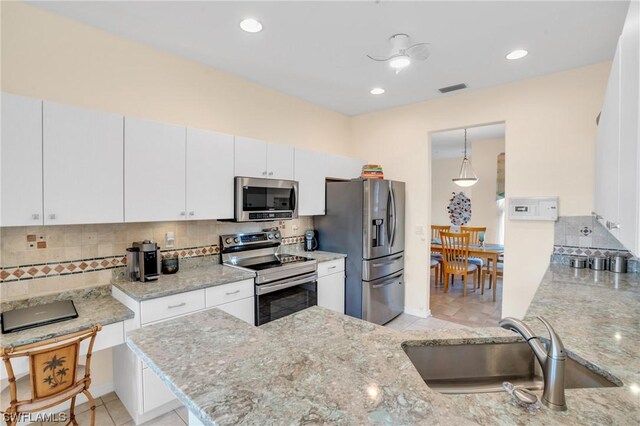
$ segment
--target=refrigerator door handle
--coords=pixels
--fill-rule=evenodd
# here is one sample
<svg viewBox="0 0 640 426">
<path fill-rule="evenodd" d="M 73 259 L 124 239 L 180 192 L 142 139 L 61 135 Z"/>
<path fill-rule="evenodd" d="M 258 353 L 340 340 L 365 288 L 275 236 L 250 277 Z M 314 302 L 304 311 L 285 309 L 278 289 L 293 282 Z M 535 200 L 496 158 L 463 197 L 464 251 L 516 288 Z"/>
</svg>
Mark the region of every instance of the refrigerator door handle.
<svg viewBox="0 0 640 426">
<path fill-rule="evenodd" d="M 391 230 L 391 235 L 389 241 L 389 247 L 390 251 L 391 251 L 395 241 L 396 232 L 397 224 L 396 207 L 395 194 L 393 188 L 392 182 L 389 182 L 390 197 L 391 203 L 391 209 L 392 213 L 389 214 L 392 216 L 392 221 L 393 226 Z"/>
<path fill-rule="evenodd" d="M 378 284 L 373 284 L 371 287 L 375 289 L 378 288 L 386 286 L 394 283 L 397 282 L 397 279 L 402 277 L 403 273 L 404 272 L 400 272 L 400 273 L 394 275 L 390 277 L 386 278 L 381 282 Z M 399 283 L 402 284 L 402 282 Z"/>
<path fill-rule="evenodd" d="M 398 260 L 402 259 L 403 255 L 401 254 L 399 255 L 394 257 L 390 257 L 384 261 L 379 263 L 373 263 L 372 266 L 375 267 L 385 266 L 386 265 L 391 264 Z"/>
</svg>

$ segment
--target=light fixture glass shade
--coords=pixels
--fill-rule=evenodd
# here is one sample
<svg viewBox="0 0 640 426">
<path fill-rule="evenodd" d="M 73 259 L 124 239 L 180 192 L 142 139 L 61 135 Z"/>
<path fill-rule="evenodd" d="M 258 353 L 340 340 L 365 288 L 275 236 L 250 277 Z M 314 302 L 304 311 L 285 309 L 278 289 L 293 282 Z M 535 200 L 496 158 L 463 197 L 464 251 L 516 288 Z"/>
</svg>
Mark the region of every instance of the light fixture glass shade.
<svg viewBox="0 0 640 426">
<path fill-rule="evenodd" d="M 468 187 L 472 186 L 478 182 L 478 178 L 473 169 L 471 163 L 469 159 L 465 157 L 463 160 L 460 170 L 459 176 L 451 180 L 456 184 L 461 187 Z"/>
<path fill-rule="evenodd" d="M 394 57 L 389 61 L 389 63 L 390 67 L 394 69 L 401 69 L 406 67 L 410 65 L 411 61 L 410 57 L 406 55 L 399 55 Z"/>
</svg>

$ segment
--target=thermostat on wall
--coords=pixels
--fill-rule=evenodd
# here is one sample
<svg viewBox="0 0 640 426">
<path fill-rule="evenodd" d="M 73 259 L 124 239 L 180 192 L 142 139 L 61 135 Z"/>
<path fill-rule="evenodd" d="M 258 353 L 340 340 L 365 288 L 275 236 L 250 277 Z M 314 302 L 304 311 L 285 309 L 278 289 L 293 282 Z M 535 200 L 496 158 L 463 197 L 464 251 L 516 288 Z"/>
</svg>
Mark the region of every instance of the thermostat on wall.
<svg viewBox="0 0 640 426">
<path fill-rule="evenodd" d="M 509 219 L 514 220 L 529 220 L 552 221 L 556 221 L 558 218 L 558 207 L 559 197 L 528 197 L 526 198 L 509 198 Z"/>
</svg>

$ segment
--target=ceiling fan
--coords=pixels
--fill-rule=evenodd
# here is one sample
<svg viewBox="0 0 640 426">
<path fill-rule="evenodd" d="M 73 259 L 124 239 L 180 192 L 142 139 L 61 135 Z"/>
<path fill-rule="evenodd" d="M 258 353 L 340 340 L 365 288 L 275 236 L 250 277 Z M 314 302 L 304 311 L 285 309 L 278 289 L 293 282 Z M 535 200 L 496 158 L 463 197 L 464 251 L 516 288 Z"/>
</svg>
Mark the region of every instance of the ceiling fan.
<svg viewBox="0 0 640 426">
<path fill-rule="evenodd" d="M 390 53 L 388 57 L 379 57 L 368 55 L 366 56 L 375 61 L 388 62 L 391 68 L 395 70 L 396 74 L 411 64 L 412 60 L 419 61 L 424 61 L 430 56 L 431 50 L 431 43 L 420 43 L 410 44 L 412 39 L 406 34 L 400 33 L 391 36 L 388 40 L 391 47 Z"/>
</svg>

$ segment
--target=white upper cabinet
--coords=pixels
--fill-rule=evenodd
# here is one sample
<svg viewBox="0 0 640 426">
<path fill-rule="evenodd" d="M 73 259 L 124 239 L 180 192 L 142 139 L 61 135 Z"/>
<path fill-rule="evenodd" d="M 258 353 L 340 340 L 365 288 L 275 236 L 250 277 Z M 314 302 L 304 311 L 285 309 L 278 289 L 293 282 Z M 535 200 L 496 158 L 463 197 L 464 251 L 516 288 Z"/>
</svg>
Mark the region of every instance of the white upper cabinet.
<svg viewBox="0 0 640 426">
<path fill-rule="evenodd" d="M 286 145 L 267 143 L 267 178 L 293 180 L 294 178 L 294 148 Z"/>
<path fill-rule="evenodd" d="M 0 226 L 18 226 L 43 225 L 42 186 L 42 101 L 3 93 L 1 98 L 2 108 L 1 143 L 0 152 L 1 159 L 0 192 L 1 202 L 0 221 Z"/>
<path fill-rule="evenodd" d="M 350 157 L 332 155 L 330 162 L 327 177 L 348 180 L 359 177 L 361 175 L 362 167 L 366 162 L 362 160 Z"/>
<path fill-rule="evenodd" d="M 125 222 L 132 222 L 181 220 L 186 217 L 185 200 L 185 153 L 186 131 L 185 127 L 149 121 L 135 118 L 125 117 Z"/>
<path fill-rule="evenodd" d="M 298 199 L 298 203 L 299 215 L 304 216 L 317 215 L 321 215 L 325 214 L 325 180 L 328 175 L 327 168 L 331 159 L 329 155 L 309 150 L 296 148 L 295 151 L 295 180 L 299 182 Z"/>
<path fill-rule="evenodd" d="M 294 175 L 294 148 L 289 146 L 269 143 L 259 140 L 237 136 L 235 138 L 235 176 L 243 176 L 263 178 L 283 179 L 292 180 Z"/>
<path fill-rule="evenodd" d="M 596 165 L 595 212 L 602 217 L 603 224 L 618 221 L 618 179 L 620 144 L 620 73 L 621 53 L 618 45 L 611 70 L 598 126 L 596 153 L 597 157 Z M 611 228 L 612 233 L 617 236 L 617 229 Z"/>
<path fill-rule="evenodd" d="M 259 140 L 237 136 L 235 138 L 235 168 L 234 170 L 235 176 L 257 177 L 266 178 L 268 173 L 266 161 L 267 157 L 267 143 Z"/>
<path fill-rule="evenodd" d="M 226 219 L 233 218 L 234 186 L 234 137 L 230 135 L 188 128 L 187 132 L 186 155 L 186 192 L 187 218 L 191 220 L 214 219 Z"/>
<path fill-rule="evenodd" d="M 620 70 L 620 134 L 619 191 L 620 195 L 618 216 L 619 222 L 619 238 L 621 243 L 637 255 L 640 253 L 640 125 L 640 83 L 640 4 L 632 1 L 619 43 L 622 54 Z"/>
<path fill-rule="evenodd" d="M 635 255 L 640 255 L 640 131 L 639 126 L 640 104 L 640 33 L 639 29 L 640 7 L 639 2 L 631 2 L 623 30 L 618 43 L 607 87 L 598 130 L 596 162 L 595 212 L 602 217 L 601 221 L 620 242 Z"/>
<path fill-rule="evenodd" d="M 123 221 L 123 116 L 104 112 L 52 103 L 44 101 L 43 106 L 43 125 L 44 223 L 50 225 L 93 223 L 111 223 Z"/>
</svg>

